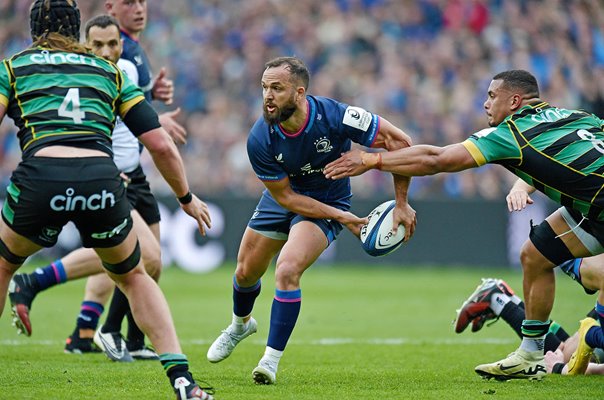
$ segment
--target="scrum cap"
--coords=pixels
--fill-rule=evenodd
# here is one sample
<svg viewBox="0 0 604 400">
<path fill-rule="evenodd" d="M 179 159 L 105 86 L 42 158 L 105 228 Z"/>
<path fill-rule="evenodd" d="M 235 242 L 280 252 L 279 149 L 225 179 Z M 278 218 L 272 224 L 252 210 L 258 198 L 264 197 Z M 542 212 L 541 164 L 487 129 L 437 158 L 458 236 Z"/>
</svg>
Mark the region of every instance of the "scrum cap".
<svg viewBox="0 0 604 400">
<path fill-rule="evenodd" d="M 54 32 L 79 41 L 80 35 L 80 13 L 75 0 L 35 0 L 30 10 L 30 23 L 31 35 L 34 40 L 47 34 Z"/>
</svg>

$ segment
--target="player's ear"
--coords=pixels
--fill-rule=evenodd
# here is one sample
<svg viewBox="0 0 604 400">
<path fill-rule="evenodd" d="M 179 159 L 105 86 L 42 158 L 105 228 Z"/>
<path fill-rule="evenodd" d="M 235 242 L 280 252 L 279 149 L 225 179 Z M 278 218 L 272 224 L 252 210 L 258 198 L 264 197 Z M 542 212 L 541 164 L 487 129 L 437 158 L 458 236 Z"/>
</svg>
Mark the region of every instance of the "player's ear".
<svg viewBox="0 0 604 400">
<path fill-rule="evenodd" d="M 523 96 L 519 94 L 513 94 L 511 97 L 510 102 L 511 100 L 510 108 L 511 106 L 512 111 L 516 111 L 518 109 L 522 106 Z"/>
<path fill-rule="evenodd" d="M 305 93 L 306 91 L 304 87 L 302 86 L 298 86 L 296 90 L 297 91 L 297 95 L 302 98 L 305 98 Z"/>
</svg>

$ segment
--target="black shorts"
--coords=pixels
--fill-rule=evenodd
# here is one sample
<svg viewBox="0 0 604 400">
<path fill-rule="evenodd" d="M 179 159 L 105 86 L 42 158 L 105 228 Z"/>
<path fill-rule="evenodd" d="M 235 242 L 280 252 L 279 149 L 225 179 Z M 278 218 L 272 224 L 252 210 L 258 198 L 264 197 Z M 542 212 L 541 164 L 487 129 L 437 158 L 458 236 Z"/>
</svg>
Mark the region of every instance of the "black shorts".
<svg viewBox="0 0 604 400">
<path fill-rule="evenodd" d="M 574 234 L 590 253 L 592 255 L 601 254 L 604 250 L 604 222 L 595 220 L 591 220 L 585 217 L 579 212 L 568 207 L 562 207 L 558 209 L 563 219 L 565 220 Z M 565 261 L 575 258 L 575 257 L 566 246 L 560 237 L 565 234 L 557 235 L 546 220 L 531 229 L 529 237 L 534 246 L 550 261 L 554 264 L 558 265 Z"/>
<path fill-rule="evenodd" d="M 140 165 L 134 170 L 126 174 L 130 180 L 130 181 L 127 187 L 127 194 L 128 200 L 132 208 L 136 210 L 142 217 L 145 222 L 149 225 L 160 222 L 160 213 L 157 201 L 152 193 L 148 182 L 141 166 Z"/>
<path fill-rule="evenodd" d="M 12 175 L 2 213 L 3 220 L 17 233 L 44 247 L 51 247 L 55 245 L 59 234 L 66 223 L 72 221 L 78 229 L 84 246 L 103 248 L 115 246 L 125 239 L 132 227 L 132 220 L 124 183 L 116 166 L 110 157 L 65 158 L 31 157 L 21 162 Z"/>
</svg>

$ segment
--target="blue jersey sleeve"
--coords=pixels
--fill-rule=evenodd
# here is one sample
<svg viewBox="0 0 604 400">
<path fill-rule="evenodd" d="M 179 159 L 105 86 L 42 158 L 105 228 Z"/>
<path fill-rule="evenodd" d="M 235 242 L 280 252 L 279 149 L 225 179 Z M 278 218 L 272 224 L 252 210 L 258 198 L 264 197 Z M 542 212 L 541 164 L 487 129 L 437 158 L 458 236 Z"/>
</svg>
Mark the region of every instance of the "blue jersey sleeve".
<svg viewBox="0 0 604 400">
<path fill-rule="evenodd" d="M 379 129 L 379 116 L 368 111 L 360 107 L 352 106 L 332 100 L 333 104 L 331 106 L 332 112 L 327 114 L 335 117 L 333 122 L 337 128 L 337 130 L 353 141 L 367 147 L 371 147 L 376 139 Z"/>
<path fill-rule="evenodd" d="M 268 126 L 264 123 L 262 119 L 259 119 L 252 128 L 248 137 L 247 146 L 248 157 L 254 171 L 259 179 L 263 181 L 278 181 L 285 178 L 288 174 L 279 164 L 270 150 L 271 149 L 270 140 L 267 132 Z"/>
</svg>

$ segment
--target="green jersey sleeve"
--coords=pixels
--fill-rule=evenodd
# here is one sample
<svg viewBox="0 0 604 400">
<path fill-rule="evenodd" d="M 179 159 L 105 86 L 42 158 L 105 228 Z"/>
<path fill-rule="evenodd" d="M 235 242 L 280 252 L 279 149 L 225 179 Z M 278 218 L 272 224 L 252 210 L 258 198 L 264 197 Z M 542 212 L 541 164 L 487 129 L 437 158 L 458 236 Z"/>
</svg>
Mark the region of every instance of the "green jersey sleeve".
<svg viewBox="0 0 604 400">
<path fill-rule="evenodd" d="M 120 70 L 119 73 L 122 79 L 122 84 L 120 90 L 118 109 L 119 115 L 123 118 L 133 106 L 145 100 L 144 94 L 140 88 L 129 79 L 127 75 Z"/>
<path fill-rule="evenodd" d="M 0 63 L 0 104 L 6 107 L 8 106 L 8 101 L 10 97 L 11 91 L 10 83 L 9 74 L 6 63 L 4 61 Z"/>
<path fill-rule="evenodd" d="M 521 160 L 521 150 L 519 145 L 512 133 L 504 123 L 495 128 L 487 128 L 475 133 L 469 138 L 462 143 L 470 153 L 479 166 L 489 163 L 506 160 Z"/>
</svg>

